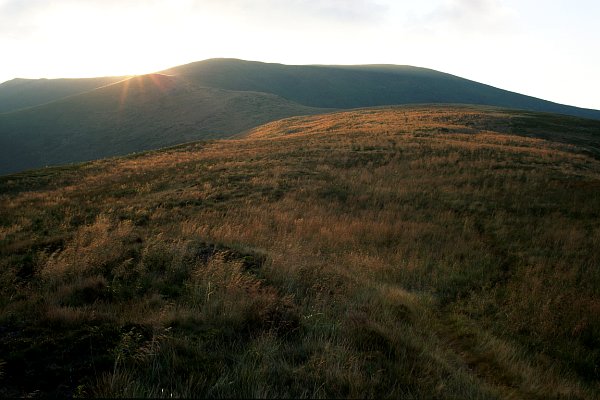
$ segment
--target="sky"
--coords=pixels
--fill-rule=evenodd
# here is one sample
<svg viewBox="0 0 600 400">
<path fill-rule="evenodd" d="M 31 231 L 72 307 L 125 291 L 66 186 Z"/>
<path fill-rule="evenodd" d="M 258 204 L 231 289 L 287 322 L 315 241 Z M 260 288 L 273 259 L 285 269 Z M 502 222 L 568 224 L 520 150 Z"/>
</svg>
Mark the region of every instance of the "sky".
<svg viewBox="0 0 600 400">
<path fill-rule="evenodd" d="M 85 77 L 144 74 L 203 59 L 223 57 L 288 64 L 393 64 L 427 67 L 505 89 L 569 105 L 600 110 L 600 0 L 220 0 L 0 0 L 0 83 L 16 77 L 29 78 Z"/>
</svg>

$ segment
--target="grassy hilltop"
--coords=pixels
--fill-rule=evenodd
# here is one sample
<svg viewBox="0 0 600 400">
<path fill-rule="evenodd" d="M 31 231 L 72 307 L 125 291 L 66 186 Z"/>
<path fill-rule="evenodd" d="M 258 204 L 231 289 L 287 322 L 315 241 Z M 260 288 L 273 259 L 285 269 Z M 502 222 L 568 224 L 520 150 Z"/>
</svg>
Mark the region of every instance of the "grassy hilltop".
<svg viewBox="0 0 600 400">
<path fill-rule="evenodd" d="M 359 110 L 287 119 L 256 128 L 244 139 L 198 142 L 153 152 L 65 167 L 44 169 L 0 177 L 0 396 L 19 396 L 38 393 L 54 395 L 113 396 L 487 398 L 597 398 L 600 394 L 600 121 L 480 107 L 414 106 Z"/>
<path fill-rule="evenodd" d="M 233 137 L 263 123 L 290 116 L 317 114 L 337 109 L 422 103 L 471 104 L 556 113 L 600 120 L 600 111 L 567 106 L 504 90 L 430 69 L 395 65 L 286 65 L 230 59 L 212 59 L 175 67 L 159 73 L 123 78 L 104 78 L 61 80 L 14 80 L 0 85 L 0 175 L 52 165 L 61 165 L 166 147 L 196 140 Z"/>
</svg>

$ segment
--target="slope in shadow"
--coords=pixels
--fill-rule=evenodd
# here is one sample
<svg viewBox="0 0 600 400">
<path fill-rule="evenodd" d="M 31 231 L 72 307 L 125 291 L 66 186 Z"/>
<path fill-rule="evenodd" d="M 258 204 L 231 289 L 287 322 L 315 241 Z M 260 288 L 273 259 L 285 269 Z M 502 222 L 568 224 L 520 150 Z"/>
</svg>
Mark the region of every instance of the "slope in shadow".
<svg viewBox="0 0 600 400">
<path fill-rule="evenodd" d="M 0 173 L 8 173 L 30 168 L 90 160 L 169 146 L 190 141 L 229 136 L 269 121 L 293 115 L 312 114 L 324 111 L 314 108 L 300 105 L 272 94 L 252 92 L 243 92 L 201 87 L 178 78 L 161 74 L 151 74 L 133 78 L 89 92 L 37 107 L 0 115 Z"/>
</svg>

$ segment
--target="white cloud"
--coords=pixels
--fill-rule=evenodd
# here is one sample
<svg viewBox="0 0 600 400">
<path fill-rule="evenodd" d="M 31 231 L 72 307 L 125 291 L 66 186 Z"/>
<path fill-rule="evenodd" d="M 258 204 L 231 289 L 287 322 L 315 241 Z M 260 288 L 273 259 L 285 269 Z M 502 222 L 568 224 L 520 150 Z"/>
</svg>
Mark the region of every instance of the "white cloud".
<svg viewBox="0 0 600 400">
<path fill-rule="evenodd" d="M 370 0 L 221 0 L 217 2 L 198 0 L 196 4 L 202 7 L 211 7 L 215 9 L 230 10 L 236 10 L 241 13 L 251 14 L 255 16 L 264 15 L 275 15 L 286 18 L 289 23 L 288 17 L 292 19 L 315 18 L 349 22 L 370 22 L 384 17 L 387 6 L 378 1 Z"/>
<path fill-rule="evenodd" d="M 440 6 L 427 17 L 428 22 L 439 25 L 446 28 L 463 31 L 480 31 L 491 32 L 504 30 L 510 27 L 516 16 L 516 12 L 502 1 L 496 0 L 445 0 Z"/>
<path fill-rule="evenodd" d="M 388 8 L 386 5 L 375 1 L 365 0 L 298 0 L 296 6 L 300 9 L 306 9 L 312 12 L 311 14 L 327 18 L 352 22 L 369 23 L 383 19 Z"/>
</svg>

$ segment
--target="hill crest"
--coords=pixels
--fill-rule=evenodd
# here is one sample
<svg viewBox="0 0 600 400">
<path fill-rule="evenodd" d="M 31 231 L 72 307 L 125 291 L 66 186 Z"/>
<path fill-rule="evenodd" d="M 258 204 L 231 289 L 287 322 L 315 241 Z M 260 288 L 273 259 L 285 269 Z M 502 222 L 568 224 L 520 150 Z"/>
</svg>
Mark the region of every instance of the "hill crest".
<svg viewBox="0 0 600 400">
<path fill-rule="evenodd" d="M 211 59 L 168 69 L 157 73 L 128 77 L 45 80 L 17 80 L 0 86 L 0 173 L 16 172 L 24 169 L 89 160 L 170 146 L 194 140 L 235 137 L 247 130 L 267 122 L 296 115 L 318 114 L 334 110 L 409 104 L 474 104 L 572 115 L 580 117 L 600 119 L 600 112 L 561 105 L 510 92 L 426 68 L 380 64 L 347 66 L 289 65 L 232 59 Z M 16 107 L 20 109 L 2 113 L 2 107 Z"/>
</svg>

